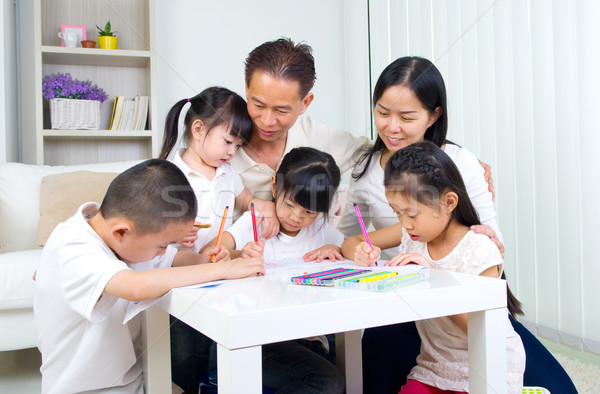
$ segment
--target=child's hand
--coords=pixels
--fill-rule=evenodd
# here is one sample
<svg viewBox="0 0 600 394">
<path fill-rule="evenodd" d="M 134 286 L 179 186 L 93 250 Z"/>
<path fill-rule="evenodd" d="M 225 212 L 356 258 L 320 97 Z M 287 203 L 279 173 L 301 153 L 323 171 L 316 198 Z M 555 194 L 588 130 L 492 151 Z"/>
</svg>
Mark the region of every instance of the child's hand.
<svg viewBox="0 0 600 394">
<path fill-rule="evenodd" d="M 431 265 L 424 256 L 416 253 L 411 254 L 400 254 L 396 256 L 387 262 L 386 261 L 385 266 L 403 266 L 410 263 L 414 263 L 423 266 L 431 268 L 433 267 Z"/>
<path fill-rule="evenodd" d="M 505 249 L 503 243 L 500 241 L 495 232 L 491 227 L 487 225 L 482 224 L 480 225 L 474 225 L 469 228 L 478 234 L 483 234 L 489 237 L 496 245 L 499 249 L 502 258 L 504 258 Z"/>
<path fill-rule="evenodd" d="M 182 246 L 188 248 L 193 248 L 195 244 L 195 242 L 198 238 L 197 234 L 199 229 L 198 227 L 193 226 L 191 230 L 186 235 L 179 243 Z"/>
<path fill-rule="evenodd" d="M 237 279 L 252 276 L 261 276 L 265 274 L 264 263 L 264 258 L 237 258 L 233 260 L 225 261 L 221 261 L 217 263 L 221 266 L 223 270 L 222 279 Z"/>
<path fill-rule="evenodd" d="M 241 256 L 239 257 L 246 258 L 263 258 L 264 254 L 264 249 L 265 241 L 261 240 L 257 242 L 248 242 L 242 249 Z"/>
<path fill-rule="evenodd" d="M 226 261 L 230 260 L 230 253 L 228 249 L 221 246 L 217 246 L 213 244 L 208 244 L 199 251 L 200 261 L 202 264 L 211 262 L 211 257 L 213 262 Z M 214 254 L 214 259 L 212 257 Z"/>
<path fill-rule="evenodd" d="M 376 263 L 381 253 L 381 249 L 376 246 L 371 247 L 367 242 L 362 242 L 356 246 L 354 256 L 354 260 L 358 265 L 363 266 L 369 266 Z"/>
<path fill-rule="evenodd" d="M 333 245 L 329 244 L 321 247 L 308 253 L 304 254 L 303 258 L 305 262 L 316 260 L 316 262 L 320 262 L 325 259 L 328 259 L 333 262 L 337 260 L 343 260 L 340 247 Z"/>
<path fill-rule="evenodd" d="M 263 230 L 261 234 L 259 234 L 259 239 L 269 239 L 278 234 L 279 230 L 280 224 L 277 218 L 276 212 L 276 208 L 275 203 L 262 200 L 258 199 L 254 199 L 253 201 L 255 208 L 255 212 L 257 213 L 256 220 L 256 226 L 258 227 L 260 223 L 264 221 Z"/>
</svg>

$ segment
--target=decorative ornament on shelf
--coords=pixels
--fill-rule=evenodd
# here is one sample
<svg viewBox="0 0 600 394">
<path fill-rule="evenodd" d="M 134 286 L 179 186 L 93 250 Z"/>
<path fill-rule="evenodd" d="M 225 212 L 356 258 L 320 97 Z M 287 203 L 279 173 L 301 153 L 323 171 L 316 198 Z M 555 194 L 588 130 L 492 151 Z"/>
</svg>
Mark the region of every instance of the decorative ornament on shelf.
<svg viewBox="0 0 600 394">
<path fill-rule="evenodd" d="M 81 43 L 82 47 L 85 48 L 95 48 L 96 44 L 96 42 L 92 40 L 82 40 Z"/>
<path fill-rule="evenodd" d="M 69 73 L 64 74 L 58 73 L 57 74 L 47 75 L 43 78 L 42 91 L 43 97 L 50 101 L 50 117 L 52 129 L 91 129 L 95 130 L 99 129 L 100 111 L 100 103 L 107 99 L 107 93 L 96 85 L 92 85 L 91 81 L 81 81 L 72 78 Z"/>
<path fill-rule="evenodd" d="M 118 39 L 116 36 L 116 31 L 111 31 L 111 24 L 109 20 L 103 29 L 97 25 L 96 26 L 98 30 L 99 37 L 98 38 L 98 44 L 100 48 L 105 49 L 117 49 L 118 43 Z"/>
</svg>

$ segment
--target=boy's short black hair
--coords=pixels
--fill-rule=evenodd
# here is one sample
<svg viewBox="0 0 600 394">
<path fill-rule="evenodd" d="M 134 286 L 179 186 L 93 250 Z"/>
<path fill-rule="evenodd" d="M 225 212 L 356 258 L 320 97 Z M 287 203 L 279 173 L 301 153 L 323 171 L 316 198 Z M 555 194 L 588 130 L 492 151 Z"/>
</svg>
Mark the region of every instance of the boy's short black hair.
<svg viewBox="0 0 600 394">
<path fill-rule="evenodd" d="M 183 173 L 175 164 L 163 159 L 150 159 L 134 166 L 117 176 L 110 185 L 100 207 L 100 212 L 105 219 L 113 217 L 122 217 L 133 222 L 135 229 L 139 234 L 156 233 L 164 229 L 167 224 L 177 222 L 193 221 L 196 217 L 197 207 L 196 197 L 187 179 Z"/>
</svg>

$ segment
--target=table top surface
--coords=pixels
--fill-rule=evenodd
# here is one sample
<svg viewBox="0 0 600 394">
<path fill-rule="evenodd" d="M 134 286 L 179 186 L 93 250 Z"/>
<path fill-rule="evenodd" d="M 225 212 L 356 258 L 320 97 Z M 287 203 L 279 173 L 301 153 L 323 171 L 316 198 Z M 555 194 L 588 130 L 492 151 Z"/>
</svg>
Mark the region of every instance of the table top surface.
<svg viewBox="0 0 600 394">
<path fill-rule="evenodd" d="M 289 260 L 267 264 L 267 272 L 265 276 L 226 281 L 216 286 L 201 288 L 181 288 L 173 290 L 156 305 L 228 348 L 232 349 L 318 335 L 355 330 L 370 327 L 506 307 L 506 286 L 503 280 L 431 269 L 429 279 L 385 292 L 379 292 L 294 284 L 290 282 L 291 277 L 338 267 L 359 268 L 352 262 L 315 264 Z"/>
</svg>

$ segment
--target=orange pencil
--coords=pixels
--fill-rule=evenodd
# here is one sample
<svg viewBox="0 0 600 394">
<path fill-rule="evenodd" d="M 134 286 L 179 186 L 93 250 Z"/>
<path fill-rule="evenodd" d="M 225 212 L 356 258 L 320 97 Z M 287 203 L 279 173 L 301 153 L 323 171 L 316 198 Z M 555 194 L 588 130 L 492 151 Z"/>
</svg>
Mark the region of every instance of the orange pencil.
<svg viewBox="0 0 600 394">
<path fill-rule="evenodd" d="M 224 211 L 220 227 L 216 241 L 215 246 L 220 246 L 220 244 L 227 215 L 229 207 L 227 205 L 224 210 Z M 212 255 L 210 260 L 212 263 L 215 256 L 216 255 Z"/>
</svg>

